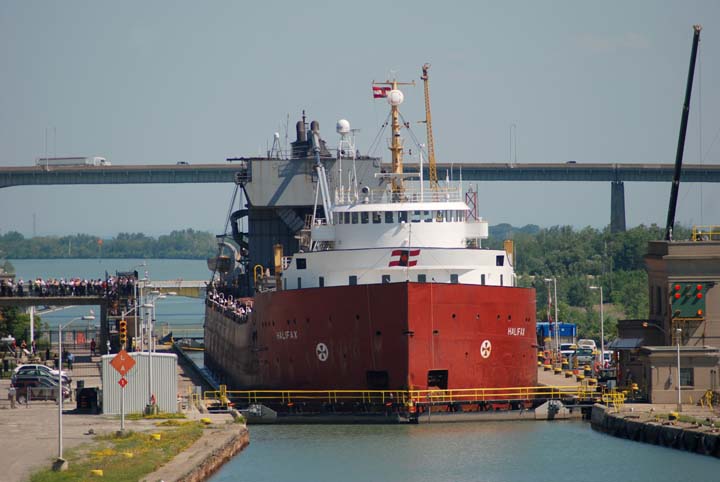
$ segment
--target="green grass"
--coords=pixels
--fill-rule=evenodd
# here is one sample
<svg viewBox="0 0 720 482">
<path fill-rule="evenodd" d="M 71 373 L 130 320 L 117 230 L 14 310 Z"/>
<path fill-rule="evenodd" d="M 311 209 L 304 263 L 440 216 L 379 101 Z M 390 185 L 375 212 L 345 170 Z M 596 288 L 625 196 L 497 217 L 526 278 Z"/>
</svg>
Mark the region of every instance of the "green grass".
<svg viewBox="0 0 720 482">
<path fill-rule="evenodd" d="M 111 482 L 136 481 L 157 469 L 196 441 L 203 433 L 202 423 L 191 421 L 184 422 L 173 420 L 157 424 L 173 427 L 157 432 L 162 434 L 160 440 L 153 439 L 149 433 L 129 432 L 96 437 L 92 443 L 86 444 L 69 451 L 65 454 L 70 468 L 64 472 L 53 472 L 50 468 L 31 475 L 31 482 L 56 482 L 90 480 L 99 480 Z M 102 469 L 105 475 L 101 478 L 93 476 L 90 471 L 94 469 Z M 131 458 L 126 454 L 132 454 Z"/>
<path fill-rule="evenodd" d="M 158 419 L 162 420 L 169 419 L 184 419 L 186 418 L 185 414 L 179 412 L 175 413 L 170 413 L 160 412 L 162 413 L 148 415 L 140 413 L 134 413 L 125 415 L 126 420 L 147 420 Z"/>
<path fill-rule="evenodd" d="M 698 418 L 692 417 L 687 415 L 679 414 L 678 419 L 679 422 L 688 423 L 694 423 L 705 426 L 711 426 L 716 428 L 720 428 L 720 421 L 710 421 L 706 419 L 702 418 Z M 670 418 L 670 414 L 661 413 L 656 415 L 656 418 L 660 419 L 669 420 Z"/>
</svg>

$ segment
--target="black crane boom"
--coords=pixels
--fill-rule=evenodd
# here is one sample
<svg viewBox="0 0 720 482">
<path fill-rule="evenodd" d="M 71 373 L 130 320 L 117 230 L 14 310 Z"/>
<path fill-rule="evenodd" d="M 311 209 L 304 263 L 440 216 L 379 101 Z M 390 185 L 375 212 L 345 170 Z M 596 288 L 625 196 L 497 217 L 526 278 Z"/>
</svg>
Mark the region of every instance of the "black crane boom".
<svg viewBox="0 0 720 482">
<path fill-rule="evenodd" d="M 688 76 L 685 95 L 685 99 L 682 111 L 680 130 L 677 149 L 674 173 L 671 190 L 666 227 L 665 239 L 671 242 L 673 232 L 682 165 L 684 149 L 689 113 L 690 103 L 699 38 L 702 27 L 699 25 L 693 25 L 694 32 Z"/>
</svg>

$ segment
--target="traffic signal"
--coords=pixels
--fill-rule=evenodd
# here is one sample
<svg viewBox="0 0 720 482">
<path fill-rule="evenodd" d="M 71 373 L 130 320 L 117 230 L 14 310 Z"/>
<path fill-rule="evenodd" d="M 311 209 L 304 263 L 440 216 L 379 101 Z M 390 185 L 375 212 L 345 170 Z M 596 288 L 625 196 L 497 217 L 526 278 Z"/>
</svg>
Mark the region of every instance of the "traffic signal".
<svg viewBox="0 0 720 482">
<path fill-rule="evenodd" d="M 706 307 L 706 293 L 713 283 L 693 281 L 695 282 L 676 282 L 672 283 L 670 288 L 671 298 L 671 315 L 673 319 L 694 319 L 699 320 L 704 319 Z"/>
<path fill-rule="evenodd" d="M 123 319 L 119 321 L 119 340 L 122 347 L 126 346 L 127 340 L 127 324 L 126 320 Z"/>
</svg>

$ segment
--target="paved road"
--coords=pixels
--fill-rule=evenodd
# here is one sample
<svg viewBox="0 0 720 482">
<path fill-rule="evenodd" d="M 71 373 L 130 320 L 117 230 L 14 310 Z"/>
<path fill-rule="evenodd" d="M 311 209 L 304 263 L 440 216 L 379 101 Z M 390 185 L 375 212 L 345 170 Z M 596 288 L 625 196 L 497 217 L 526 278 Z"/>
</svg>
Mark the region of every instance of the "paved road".
<svg viewBox="0 0 720 482">
<path fill-rule="evenodd" d="M 31 473 L 43 467 L 49 467 L 58 454 L 58 405 L 53 402 L 32 402 L 29 407 L 16 405 L 20 408 L 10 409 L 7 394 L 9 380 L 0 380 L 0 392 L 2 399 L 0 406 L 0 425 L 2 432 L 0 447 L 0 467 L 2 467 L 2 479 L 9 482 L 27 480 Z M 66 411 L 63 415 L 63 452 L 80 444 L 91 441 L 93 437 L 88 433 L 92 429 L 95 433 L 110 432 L 120 429 L 117 417 L 99 415 L 73 414 Z M 128 428 L 137 431 L 142 431 L 154 429 L 153 421 L 128 421 Z M 76 404 L 67 402 L 64 406 L 65 410 L 74 408 Z"/>
<path fill-rule="evenodd" d="M 49 467 L 58 456 L 58 405 L 54 402 L 32 402 L 29 407 L 17 404 L 15 409 L 11 409 L 7 396 L 10 381 L 4 378 L 0 383 L 0 471 L 0 480 L 9 482 L 28 480 L 31 473 L 44 467 Z M 75 414 L 70 412 L 75 408 L 75 402 L 66 401 L 64 405 L 63 422 L 63 453 L 73 447 L 92 440 L 91 429 L 96 433 L 119 431 L 120 425 L 118 417 L 89 414 Z M 84 379 L 86 387 L 101 386 L 99 371 L 96 364 L 80 364 L 76 363 L 72 375 L 74 389 L 77 380 Z M 179 363 L 178 372 L 179 391 L 186 394 L 188 385 L 197 384 L 183 365 Z M 157 430 L 153 420 L 128 421 L 126 423 L 126 429 L 137 431 Z M 92 362 L 96 362 L 100 359 L 95 357 Z"/>
</svg>

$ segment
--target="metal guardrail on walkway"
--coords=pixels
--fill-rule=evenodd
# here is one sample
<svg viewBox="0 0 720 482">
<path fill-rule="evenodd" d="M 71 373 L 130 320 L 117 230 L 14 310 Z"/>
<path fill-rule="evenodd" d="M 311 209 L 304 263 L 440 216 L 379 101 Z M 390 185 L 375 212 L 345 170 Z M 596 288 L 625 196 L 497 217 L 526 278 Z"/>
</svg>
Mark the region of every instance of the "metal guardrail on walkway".
<svg viewBox="0 0 720 482">
<path fill-rule="evenodd" d="M 604 390 L 594 386 L 581 385 L 575 386 L 548 386 L 434 390 L 227 390 L 226 386 L 221 385 L 219 390 L 204 392 L 204 401 L 226 407 L 233 401 L 251 404 L 266 403 L 287 405 L 302 402 L 334 403 L 345 402 L 373 403 L 422 404 L 475 403 L 505 401 L 524 401 L 540 399 L 573 399 L 580 403 L 592 403 L 602 401 L 616 406 L 623 403 L 625 398 L 624 393 L 613 390 Z"/>
</svg>

